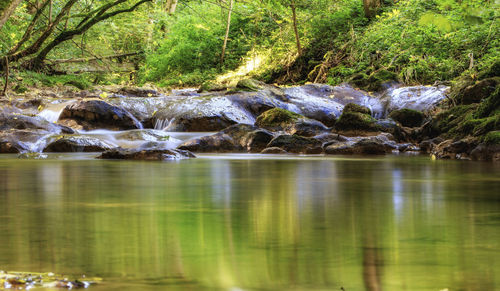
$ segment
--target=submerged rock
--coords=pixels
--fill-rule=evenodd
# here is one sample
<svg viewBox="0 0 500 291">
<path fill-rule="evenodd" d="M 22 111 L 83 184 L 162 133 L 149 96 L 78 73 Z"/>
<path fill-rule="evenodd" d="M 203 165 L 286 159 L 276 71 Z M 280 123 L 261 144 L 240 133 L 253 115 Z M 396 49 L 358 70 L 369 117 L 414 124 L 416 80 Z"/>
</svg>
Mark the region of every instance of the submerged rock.
<svg viewBox="0 0 500 291">
<path fill-rule="evenodd" d="M 129 129 L 138 129 L 142 128 L 141 123 L 130 113 L 126 110 L 120 107 L 112 105 L 102 100 L 87 100 L 85 101 L 80 101 L 66 106 L 59 117 L 59 122 L 65 125 L 79 129 L 89 130 L 98 129 L 124 130 Z"/>
<path fill-rule="evenodd" d="M 81 136 L 75 135 L 71 136 L 60 136 L 54 141 L 50 143 L 44 148 L 43 152 L 101 152 L 115 147 L 97 138 L 92 137 L 88 136 Z"/>
<path fill-rule="evenodd" d="M 104 152 L 96 158 L 103 159 L 110 159 L 133 160 L 154 160 L 158 161 L 169 160 L 178 160 L 182 159 L 195 158 L 196 156 L 192 153 L 190 151 L 178 149 L 164 150 L 156 150 L 158 149 L 149 150 L 145 149 L 145 150 L 114 148 Z"/>
</svg>

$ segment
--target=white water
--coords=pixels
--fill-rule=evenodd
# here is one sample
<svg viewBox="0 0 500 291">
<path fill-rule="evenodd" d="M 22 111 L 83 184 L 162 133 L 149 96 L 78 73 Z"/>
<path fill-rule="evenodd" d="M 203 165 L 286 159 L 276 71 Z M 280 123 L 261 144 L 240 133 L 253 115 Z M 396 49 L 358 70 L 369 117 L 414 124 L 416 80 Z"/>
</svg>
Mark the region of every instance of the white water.
<svg viewBox="0 0 500 291">
<path fill-rule="evenodd" d="M 72 101 L 67 101 L 60 103 L 54 103 L 50 104 L 39 113 L 38 112 L 38 116 L 39 116 L 47 120 L 47 121 L 55 123 L 58 119 L 65 107 L 75 102 L 74 100 L 70 100 Z"/>
</svg>

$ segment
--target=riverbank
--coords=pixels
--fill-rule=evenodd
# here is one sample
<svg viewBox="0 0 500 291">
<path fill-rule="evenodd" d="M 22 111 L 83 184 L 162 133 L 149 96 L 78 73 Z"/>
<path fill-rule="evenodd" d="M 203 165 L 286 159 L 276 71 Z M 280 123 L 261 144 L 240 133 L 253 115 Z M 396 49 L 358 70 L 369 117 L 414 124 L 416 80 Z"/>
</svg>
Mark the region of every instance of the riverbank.
<svg viewBox="0 0 500 291">
<path fill-rule="evenodd" d="M 173 159 L 193 157 L 197 153 L 257 153 L 351 155 L 378 155 L 409 152 L 426 154 L 438 159 L 466 159 L 500 161 L 498 107 L 498 78 L 487 76 L 480 81 L 467 83 L 459 89 L 442 85 L 406 87 L 396 83 L 385 83 L 378 92 L 368 92 L 345 84 L 334 86 L 320 84 L 286 87 L 279 87 L 246 78 L 233 87 L 215 87 L 203 86 L 199 89 L 185 89 L 162 92 L 152 88 L 110 87 L 88 90 L 51 89 L 11 96 L 10 100 L 2 102 L 0 145 L 0 151 L 4 153 L 18 153 L 28 156 L 32 153 L 53 152 L 104 152 L 102 158 L 137 159 Z M 186 133 L 179 139 L 179 133 Z"/>
</svg>

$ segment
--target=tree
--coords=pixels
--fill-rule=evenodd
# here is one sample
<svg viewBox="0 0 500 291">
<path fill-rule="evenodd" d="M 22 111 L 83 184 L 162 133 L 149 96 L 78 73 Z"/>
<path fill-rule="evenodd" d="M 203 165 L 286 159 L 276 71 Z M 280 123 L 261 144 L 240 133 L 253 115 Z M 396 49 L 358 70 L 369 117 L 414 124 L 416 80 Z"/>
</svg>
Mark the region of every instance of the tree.
<svg viewBox="0 0 500 291">
<path fill-rule="evenodd" d="M 21 2 L 23 0 L 3 0 L 1 1 L 5 2 L 0 4 L 0 30 L 6 22 L 17 7 Z"/>
<path fill-rule="evenodd" d="M 224 62 L 224 57 L 226 49 L 228 39 L 229 35 L 231 20 L 231 15 L 233 8 L 234 0 L 230 0 L 230 4 L 228 12 L 226 30 L 223 45 L 222 49 L 221 58 L 220 62 L 222 66 Z"/>
<path fill-rule="evenodd" d="M 94 9 L 94 7 L 87 7 L 89 11 L 85 11 L 85 9 L 78 14 L 78 21 L 74 21 L 71 25 L 66 24 L 60 25 L 62 21 L 70 17 L 69 13 L 71 9 L 79 0 L 67 0 L 56 15 L 44 26 L 40 24 L 44 11 L 49 5 L 49 11 L 51 0 L 47 0 L 36 12 L 21 39 L 7 54 L 0 59 L 0 69 L 3 69 L 8 63 L 17 62 L 27 57 L 35 55 L 32 59 L 24 63 L 24 67 L 28 69 L 39 70 L 43 69 L 45 65 L 44 62 L 50 52 L 56 47 L 64 42 L 72 39 L 76 36 L 83 34 L 96 24 L 106 20 L 117 15 L 134 11 L 141 5 L 152 0 L 139 0 L 135 1 L 129 0 L 117 0 L 105 3 Z M 38 26 L 41 32 L 34 36 L 33 31 L 35 26 Z M 122 7 L 130 2 L 134 3 L 126 7 Z"/>
<path fill-rule="evenodd" d="M 381 5 L 381 0 L 363 0 L 363 4 L 365 16 L 368 18 L 372 18 L 375 16 L 378 9 Z"/>
<path fill-rule="evenodd" d="M 290 6 L 292 10 L 292 20 L 294 31 L 296 42 L 297 50 L 299 55 L 301 54 L 302 50 L 300 41 L 300 37 L 298 31 L 297 24 L 296 9 L 295 0 L 290 0 Z"/>
</svg>

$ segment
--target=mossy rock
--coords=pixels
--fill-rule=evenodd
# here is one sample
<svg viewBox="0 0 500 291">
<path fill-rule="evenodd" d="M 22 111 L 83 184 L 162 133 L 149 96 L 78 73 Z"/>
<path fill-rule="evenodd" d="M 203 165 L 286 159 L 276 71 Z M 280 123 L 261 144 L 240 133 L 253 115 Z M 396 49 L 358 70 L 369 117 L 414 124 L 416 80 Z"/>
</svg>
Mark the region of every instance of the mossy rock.
<svg viewBox="0 0 500 291">
<path fill-rule="evenodd" d="M 474 117 L 478 118 L 485 117 L 489 116 L 493 114 L 500 114 L 500 86 L 497 85 L 497 86 L 494 92 L 487 98 L 483 100 L 474 115 Z"/>
<path fill-rule="evenodd" d="M 478 103 L 482 100 L 488 98 L 494 91 L 500 87 L 500 77 L 496 77 L 494 78 L 490 78 L 479 81 L 462 89 L 456 93 L 455 101 L 460 104 L 465 104 L 465 105 L 474 103 Z"/>
<path fill-rule="evenodd" d="M 284 109 L 278 108 L 274 108 L 264 112 L 258 116 L 255 123 L 258 127 L 267 128 L 280 127 L 284 127 L 293 123 L 301 118 L 305 117 L 301 115 Z"/>
<path fill-rule="evenodd" d="M 201 85 L 197 92 L 199 93 L 206 92 L 220 91 L 224 91 L 228 89 L 227 85 L 220 84 L 212 81 L 206 81 Z"/>
<path fill-rule="evenodd" d="M 468 120 L 473 119 L 473 115 L 475 110 L 478 106 L 477 104 L 471 104 L 469 105 L 461 105 L 455 106 L 438 114 L 434 117 L 432 121 L 429 125 L 431 128 L 426 130 L 429 131 L 429 136 L 434 137 L 443 134 L 449 133 L 452 129 L 456 127 L 463 122 Z M 458 136 L 463 138 L 463 135 Z"/>
<path fill-rule="evenodd" d="M 350 84 L 368 91 L 379 91 L 383 89 L 383 84 L 392 81 L 397 81 L 398 77 L 396 73 L 385 70 L 379 70 L 369 74 L 363 73 L 359 73 L 352 76 L 348 81 Z"/>
<path fill-rule="evenodd" d="M 498 130 L 494 131 L 492 131 L 488 133 L 484 136 L 483 140 L 486 144 L 499 145 L 500 145 L 500 131 Z"/>
<path fill-rule="evenodd" d="M 336 123 L 335 128 L 342 131 L 378 131 L 382 129 L 376 124 L 376 120 L 372 117 L 370 115 L 358 112 L 346 112 L 344 111 Z"/>
<path fill-rule="evenodd" d="M 398 122 L 402 125 L 406 127 L 417 127 L 421 125 L 425 117 L 423 113 L 419 111 L 411 109 L 404 108 L 398 110 L 392 111 L 389 115 L 389 117 Z"/>
<path fill-rule="evenodd" d="M 266 84 L 260 81 L 254 79 L 248 78 L 250 79 L 245 79 L 241 80 L 237 83 L 236 88 L 237 89 L 245 91 L 257 91 L 264 88 Z"/>
<path fill-rule="evenodd" d="M 371 115 L 371 110 L 368 108 L 364 106 L 359 105 L 354 103 L 349 103 L 344 107 L 343 112 L 356 112 Z"/>
<path fill-rule="evenodd" d="M 64 83 L 64 85 L 70 85 L 80 90 L 85 90 L 90 88 L 91 87 L 91 83 L 83 79 L 81 80 L 71 80 Z"/>
</svg>

